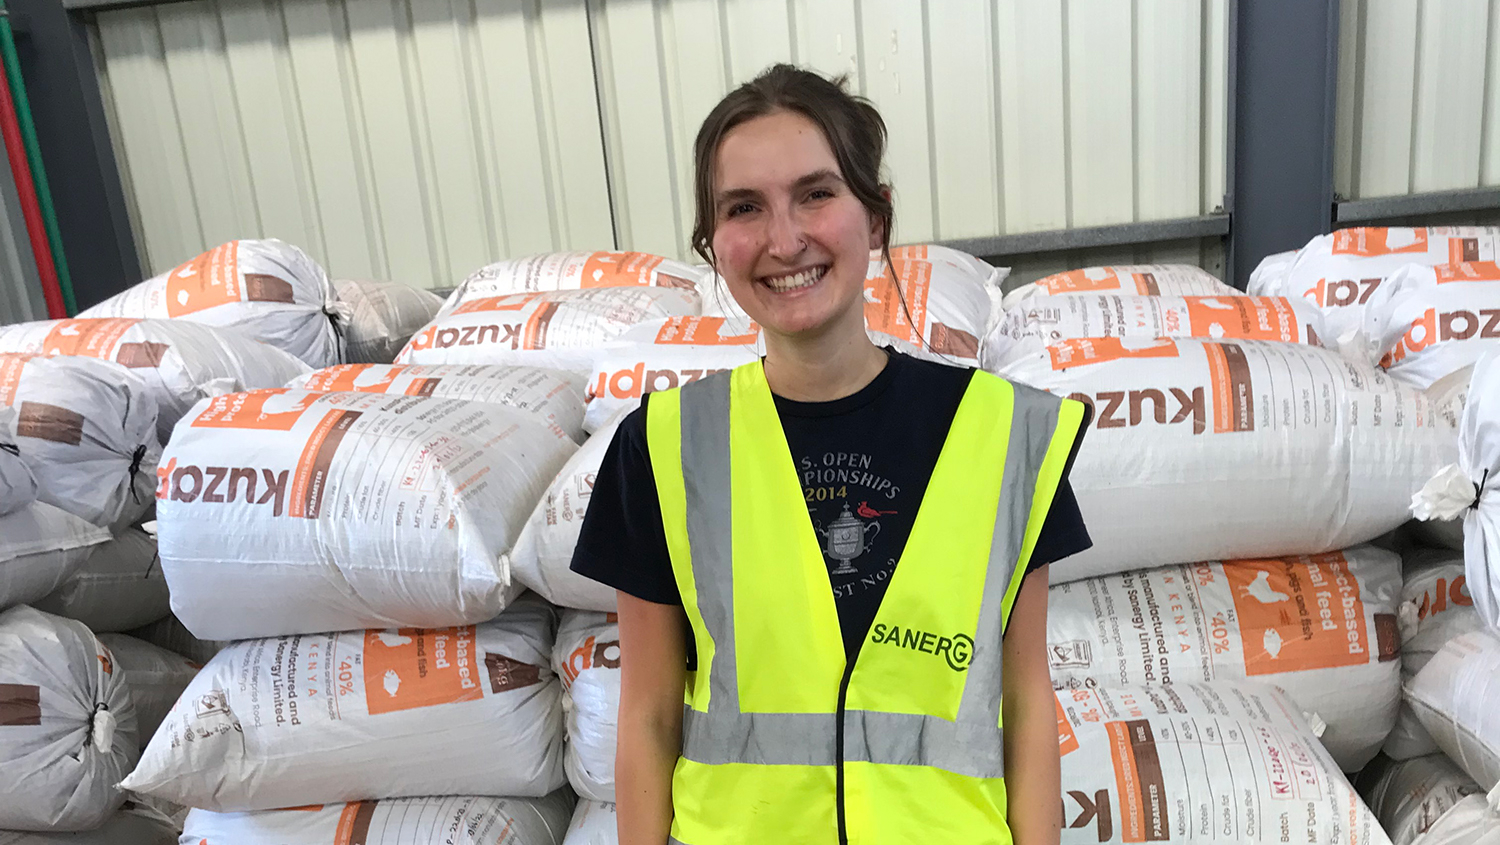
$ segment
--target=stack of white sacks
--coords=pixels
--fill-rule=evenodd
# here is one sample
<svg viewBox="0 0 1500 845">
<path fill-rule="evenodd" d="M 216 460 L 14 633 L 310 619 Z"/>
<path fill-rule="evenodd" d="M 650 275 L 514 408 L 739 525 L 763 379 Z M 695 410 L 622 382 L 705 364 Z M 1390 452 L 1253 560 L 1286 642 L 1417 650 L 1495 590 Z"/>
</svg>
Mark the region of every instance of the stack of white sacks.
<svg viewBox="0 0 1500 845">
<path fill-rule="evenodd" d="M 70 319 L 0 326 L 0 795 L 0 844 L 15 845 L 68 842 L 96 845 L 166 845 L 177 841 L 182 826 L 167 815 L 177 807 L 121 788 L 153 735 L 216 645 L 194 639 L 171 614 L 169 584 L 158 555 L 156 511 L 164 479 L 160 458 L 176 424 L 202 400 L 242 390 L 278 387 L 340 357 L 340 349 L 368 336 L 398 347 L 434 314 L 441 301 L 430 294 L 378 296 L 386 286 L 370 283 L 340 284 L 351 304 L 339 302 L 324 272 L 297 248 L 269 240 L 228 243 Z"/>
<path fill-rule="evenodd" d="M 1456 423 L 1456 449 L 1412 499 L 1412 513 L 1422 520 L 1396 536 L 1393 547 L 1402 554 L 1404 584 L 1397 612 L 1402 644 L 1400 711 L 1378 759 L 1362 774 L 1361 787 L 1396 845 L 1463 845 L 1500 843 L 1500 632 L 1500 610 L 1500 497 L 1495 492 L 1500 465 L 1500 230 L 1488 227 L 1352 228 L 1314 239 L 1300 251 L 1267 258 L 1252 277 L 1251 292 L 1299 298 L 1322 310 L 1329 339 L 1352 361 L 1377 365 L 1401 382 L 1426 391 L 1439 415 Z"/>
<path fill-rule="evenodd" d="M 643 396 L 754 360 L 764 349 L 757 329 L 704 269 L 641 253 L 563 253 L 506 261 L 477 270 L 445 301 L 395 286 L 336 283 L 297 249 L 274 241 L 229 243 L 102 306 L 104 318 L 0 328 L 0 351 L 53 356 L 10 365 L 48 391 L 22 398 L 57 406 L 62 365 L 86 403 L 117 409 L 111 427 L 6 400 L 6 356 L 0 355 L 0 601 L 81 618 L 96 631 L 131 630 L 205 665 L 195 674 L 182 657 L 135 658 L 114 638 L 27 607 L 0 614 L 0 720 L 36 721 L 38 663 L 70 666 L 67 743 L 90 765 L 9 752 L 0 726 L 0 790 L 19 755 L 27 818 L 0 817 L 0 829 L 84 830 L 121 845 L 175 841 L 176 828 L 141 805 L 187 813 L 183 843 L 253 845 L 485 843 L 607 845 L 615 842 L 613 769 L 621 657 L 613 591 L 568 569 L 597 471 L 619 421 Z M 1355 266 L 1347 278 L 1391 293 L 1384 318 L 1334 313 L 1350 306 L 1333 270 L 1304 281 L 1318 244 L 1266 262 L 1250 298 L 1194 267 L 1090 267 L 1000 293 L 1007 271 L 941 246 L 894 249 L 894 274 L 873 254 L 865 290 L 867 326 L 876 342 L 1089 401 L 1095 415 L 1071 478 L 1096 548 L 1053 568 L 1048 639 L 1058 706 L 1065 842 L 1230 841 L 1406 842 L 1424 830 L 1429 845 L 1464 845 L 1491 820 L 1482 793 L 1500 780 L 1500 690 L 1476 680 L 1500 669 L 1500 637 L 1481 630 L 1483 592 L 1459 551 L 1418 550 L 1380 538 L 1405 523 L 1415 493 L 1448 520 L 1467 510 L 1472 544 L 1494 561 L 1497 518 L 1479 492 L 1481 465 L 1497 463 L 1500 411 L 1474 397 L 1500 398 L 1500 365 L 1449 376 L 1486 332 L 1421 299 L 1477 286 L 1485 270 L 1432 270 Z M 15 437 L 43 426 L 86 433 L 67 453 L 63 437 Z M 1364 768 L 1371 783 L 1372 813 L 1343 774 Z M 41 635 L 58 654 L 34 655 L 15 644 Z M 106 597 L 68 579 L 83 562 Z M 134 395 L 156 400 L 157 418 L 143 423 Z M 1453 521 L 1425 534 L 1463 545 Z M 1435 326 L 1431 334 L 1386 328 L 1400 319 Z M 131 530 L 154 509 L 156 538 Z M 160 546 L 142 577 L 127 564 Z"/>
</svg>

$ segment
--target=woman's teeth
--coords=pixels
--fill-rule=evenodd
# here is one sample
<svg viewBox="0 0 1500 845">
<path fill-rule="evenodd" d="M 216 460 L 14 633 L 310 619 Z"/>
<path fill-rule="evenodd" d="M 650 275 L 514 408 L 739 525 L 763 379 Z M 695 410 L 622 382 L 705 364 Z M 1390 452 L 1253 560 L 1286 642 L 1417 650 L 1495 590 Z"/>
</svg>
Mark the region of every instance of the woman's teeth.
<svg viewBox="0 0 1500 845">
<path fill-rule="evenodd" d="M 765 284 L 777 292 L 786 292 L 810 286 L 820 280 L 827 270 L 827 266 L 820 266 L 811 268 L 789 276 L 767 277 L 763 279 Z"/>
</svg>

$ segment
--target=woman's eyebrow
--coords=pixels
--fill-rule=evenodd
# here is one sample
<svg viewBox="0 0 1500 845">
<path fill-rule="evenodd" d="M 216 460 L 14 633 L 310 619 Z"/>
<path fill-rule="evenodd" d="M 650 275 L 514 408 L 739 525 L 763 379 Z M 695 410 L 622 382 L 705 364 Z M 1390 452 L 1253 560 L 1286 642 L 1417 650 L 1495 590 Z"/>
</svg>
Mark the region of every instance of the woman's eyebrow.
<svg viewBox="0 0 1500 845">
<path fill-rule="evenodd" d="M 824 168 L 798 178 L 793 184 L 794 188 L 799 188 L 806 187 L 812 184 L 828 181 L 843 183 L 842 177 L 834 170 L 828 168 Z"/>
</svg>

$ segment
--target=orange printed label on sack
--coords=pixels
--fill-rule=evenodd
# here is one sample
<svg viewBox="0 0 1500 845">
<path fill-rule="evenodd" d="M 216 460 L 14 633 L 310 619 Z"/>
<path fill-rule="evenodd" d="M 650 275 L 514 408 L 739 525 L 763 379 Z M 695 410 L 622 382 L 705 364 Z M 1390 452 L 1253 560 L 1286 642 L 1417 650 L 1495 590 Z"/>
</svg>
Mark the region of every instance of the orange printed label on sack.
<svg viewBox="0 0 1500 845">
<path fill-rule="evenodd" d="M 1362 227 L 1339 230 L 1333 233 L 1332 254 L 1366 257 L 1411 253 L 1425 253 L 1428 248 L 1428 234 L 1425 228 L 1408 229 L 1404 228 Z"/>
<path fill-rule="evenodd" d="M 171 271 L 166 283 L 166 306 L 169 317 L 176 318 L 221 305 L 242 301 L 244 297 L 238 267 L 238 241 L 231 241 L 202 254 Z"/>
<path fill-rule="evenodd" d="M 925 261 L 930 260 L 929 252 L 926 245 L 909 245 L 900 247 L 890 248 L 889 253 L 892 260 L 914 260 Z"/>
<path fill-rule="evenodd" d="M 1441 265 L 1434 268 L 1437 284 L 1456 282 L 1489 282 L 1500 281 L 1500 265 L 1493 261 L 1475 261 Z"/>
<path fill-rule="evenodd" d="M 658 332 L 653 342 L 659 345 L 748 345 L 756 343 L 759 337 L 759 327 L 753 322 L 749 323 L 749 333 L 724 335 L 727 320 L 722 317 L 678 316 L 669 318 Z"/>
<path fill-rule="evenodd" d="M 925 336 L 932 267 L 931 262 L 908 260 L 893 260 L 894 278 L 889 270 L 866 278 L 864 290 L 864 310 L 867 328 L 915 344 L 920 344 Z"/>
<path fill-rule="evenodd" d="M 1345 557 L 1338 552 L 1302 557 L 1225 561 L 1222 568 L 1232 594 L 1247 676 L 1367 664 L 1379 660 L 1381 654 L 1372 654 L 1360 586 Z M 1215 620 L 1215 627 L 1228 626 L 1228 620 Z"/>
<path fill-rule="evenodd" d="M 67 319 L 57 321 L 43 341 L 43 351 L 49 355 L 72 355 L 106 359 L 124 334 L 141 320 L 130 318 L 110 318 L 106 319 Z"/>
<path fill-rule="evenodd" d="M 523 293 L 473 299 L 460 305 L 451 313 L 456 315 L 461 314 L 484 312 L 502 312 L 519 311 L 525 308 L 527 304 L 543 296 L 539 293 Z"/>
<path fill-rule="evenodd" d="M 365 632 L 363 664 L 367 710 L 372 715 L 432 706 L 480 700 L 483 696 L 474 625 L 454 628 L 375 630 Z"/>
<path fill-rule="evenodd" d="M 1188 316 L 1190 334 L 1194 337 L 1265 340 L 1296 343 L 1304 341 L 1296 315 L 1287 299 L 1280 297 L 1237 297 L 1183 296 Z M 1175 326 L 1176 314 L 1172 309 L 1165 309 L 1166 330 L 1175 336 L 1181 332 L 1181 327 Z"/>
<path fill-rule="evenodd" d="M 14 404 L 19 381 L 26 363 L 38 356 L 14 354 L 0 355 L 0 406 L 10 406 Z"/>
<path fill-rule="evenodd" d="M 1213 421 L 1215 433 L 1246 432 L 1255 430 L 1255 416 L 1253 388 L 1248 359 L 1242 347 L 1236 344 L 1205 343 L 1203 347 L 1209 369 L 1210 389 L 1213 399 Z"/>
<path fill-rule="evenodd" d="M 1120 812 L 1121 839 L 1125 842 L 1167 841 L 1171 834 L 1166 803 L 1167 797 L 1159 755 L 1149 721 L 1139 720 L 1105 722 L 1105 729 L 1109 738 Z"/>
<path fill-rule="evenodd" d="M 392 385 L 402 368 L 390 368 L 382 379 L 375 382 L 363 385 L 356 384 L 359 377 L 376 365 L 364 364 L 348 364 L 330 367 L 315 373 L 308 380 L 304 389 L 315 391 L 338 392 L 360 392 L 383 393 Z"/>
<path fill-rule="evenodd" d="M 1060 756 L 1064 756 L 1080 749 L 1080 744 L 1071 724 L 1068 719 L 1060 697 L 1065 693 L 1059 692 L 1055 695 L 1056 716 L 1057 720 Z"/>
<path fill-rule="evenodd" d="M 665 260 L 661 257 L 641 252 L 594 252 L 585 260 L 580 283 L 580 288 L 591 288 L 650 285 L 652 279 L 652 272 Z"/>
<path fill-rule="evenodd" d="M 358 411 L 336 409 L 328 412 L 315 428 L 299 458 L 292 485 L 290 515 L 295 518 L 317 519 L 320 514 L 323 496 L 331 469 L 331 465 L 343 438 L 363 413 Z"/>
<path fill-rule="evenodd" d="M 1069 338 L 1047 348 L 1054 371 L 1086 364 L 1094 364 L 1123 359 L 1166 358 L 1178 357 L 1180 353 L 1177 344 L 1169 338 L 1160 338 L 1144 342 L 1134 339 L 1098 337 L 1094 338 Z"/>
<path fill-rule="evenodd" d="M 194 427 L 207 428 L 227 428 L 290 431 L 308 408 L 320 398 L 320 394 L 310 393 L 291 399 L 286 395 L 291 391 L 284 388 L 273 388 L 218 396 L 211 400 L 210 405 L 190 424 Z"/>
<path fill-rule="evenodd" d="M 378 802 L 371 800 L 348 803 L 342 810 L 333 845 L 369 845 L 374 812 Z"/>
<path fill-rule="evenodd" d="M 1114 269 L 1106 267 L 1096 267 L 1065 272 L 1046 277 L 1035 283 L 1053 295 L 1071 293 L 1106 291 L 1117 291 L 1121 289 L 1120 281 Z"/>
<path fill-rule="evenodd" d="M 1467 590 L 1465 574 L 1459 574 L 1451 580 L 1439 577 L 1430 588 L 1424 592 L 1418 604 L 1418 620 L 1424 620 L 1430 616 L 1440 615 L 1452 609 L 1472 607 L 1473 601 Z"/>
<path fill-rule="evenodd" d="M 597 668 L 608 669 L 620 669 L 620 644 L 618 638 L 611 640 L 600 640 L 593 636 L 588 636 L 580 646 L 572 651 L 562 669 L 563 683 L 569 687 L 579 676 L 584 671 Z"/>
</svg>

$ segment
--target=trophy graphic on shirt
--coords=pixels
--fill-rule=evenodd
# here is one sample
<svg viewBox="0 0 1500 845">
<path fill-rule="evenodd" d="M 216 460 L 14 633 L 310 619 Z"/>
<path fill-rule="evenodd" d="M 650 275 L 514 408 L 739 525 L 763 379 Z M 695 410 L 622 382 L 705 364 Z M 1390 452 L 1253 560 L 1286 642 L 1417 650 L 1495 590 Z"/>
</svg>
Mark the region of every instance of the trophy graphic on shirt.
<svg viewBox="0 0 1500 845">
<path fill-rule="evenodd" d="M 850 575 L 859 573 L 851 562 L 870 549 L 872 540 L 879 534 L 880 524 L 876 522 L 865 524 L 853 515 L 846 501 L 841 514 L 829 524 L 826 530 L 815 522 L 815 529 L 825 542 L 824 554 L 831 560 L 838 562 L 830 575 Z"/>
</svg>

